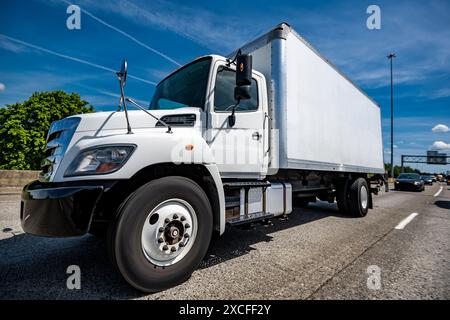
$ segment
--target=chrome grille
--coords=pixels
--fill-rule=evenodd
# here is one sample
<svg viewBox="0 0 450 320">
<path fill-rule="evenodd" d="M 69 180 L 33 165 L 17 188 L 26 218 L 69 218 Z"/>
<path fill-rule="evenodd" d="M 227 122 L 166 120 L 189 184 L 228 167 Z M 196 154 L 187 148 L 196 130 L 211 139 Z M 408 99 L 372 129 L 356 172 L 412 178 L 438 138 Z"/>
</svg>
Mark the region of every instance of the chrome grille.
<svg viewBox="0 0 450 320">
<path fill-rule="evenodd" d="M 78 117 L 71 117 L 62 120 L 53 122 L 47 136 L 47 143 L 45 151 L 45 159 L 42 160 L 41 166 L 40 181 L 47 182 L 52 180 L 57 169 L 65 153 L 73 135 L 81 119 Z"/>
</svg>

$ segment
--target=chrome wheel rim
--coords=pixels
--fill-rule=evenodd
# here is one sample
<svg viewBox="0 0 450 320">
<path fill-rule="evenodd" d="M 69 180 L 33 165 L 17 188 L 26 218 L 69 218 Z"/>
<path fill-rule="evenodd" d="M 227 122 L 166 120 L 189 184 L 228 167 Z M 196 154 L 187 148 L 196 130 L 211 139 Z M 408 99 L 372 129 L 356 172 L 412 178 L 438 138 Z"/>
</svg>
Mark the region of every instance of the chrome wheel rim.
<svg viewBox="0 0 450 320">
<path fill-rule="evenodd" d="M 148 261 L 157 266 L 169 266 L 178 262 L 185 257 L 192 247 L 196 237 L 197 231 L 197 219 L 195 211 L 189 203 L 181 199 L 169 199 L 157 205 L 147 216 L 142 229 L 141 242 L 143 252 Z"/>
<path fill-rule="evenodd" d="M 362 186 L 360 191 L 360 195 L 361 205 L 363 209 L 366 209 L 368 205 L 368 191 L 366 187 L 364 186 Z"/>
</svg>

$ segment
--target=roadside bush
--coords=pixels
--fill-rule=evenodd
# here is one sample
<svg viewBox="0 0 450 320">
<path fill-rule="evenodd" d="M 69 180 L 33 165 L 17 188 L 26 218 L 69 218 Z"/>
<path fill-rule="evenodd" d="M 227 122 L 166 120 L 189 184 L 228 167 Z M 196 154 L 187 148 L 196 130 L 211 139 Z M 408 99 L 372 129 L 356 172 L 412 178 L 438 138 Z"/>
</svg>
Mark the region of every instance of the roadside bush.
<svg viewBox="0 0 450 320">
<path fill-rule="evenodd" d="M 86 101 L 82 100 L 78 94 L 74 93 L 70 94 L 60 90 L 58 91 L 36 92 L 27 100 L 22 103 L 18 103 L 12 104 L 0 109 L 0 169 L 33 170 L 39 170 L 45 147 L 47 132 L 52 122 L 76 114 L 93 112 L 93 107 Z"/>
</svg>

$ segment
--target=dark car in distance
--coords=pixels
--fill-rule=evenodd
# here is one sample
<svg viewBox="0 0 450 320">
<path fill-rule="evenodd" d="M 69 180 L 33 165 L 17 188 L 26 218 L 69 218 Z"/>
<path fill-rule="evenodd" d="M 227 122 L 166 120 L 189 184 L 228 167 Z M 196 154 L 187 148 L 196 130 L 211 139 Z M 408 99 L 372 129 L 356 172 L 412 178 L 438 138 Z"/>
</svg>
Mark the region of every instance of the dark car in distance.
<svg viewBox="0 0 450 320">
<path fill-rule="evenodd" d="M 421 176 L 421 178 L 427 186 L 428 185 L 433 185 L 433 176 Z"/>
<path fill-rule="evenodd" d="M 425 183 L 422 179 L 420 175 L 415 173 L 403 173 L 398 176 L 398 177 L 395 182 L 395 190 L 409 190 L 420 191 L 424 191 L 425 187 Z"/>
</svg>

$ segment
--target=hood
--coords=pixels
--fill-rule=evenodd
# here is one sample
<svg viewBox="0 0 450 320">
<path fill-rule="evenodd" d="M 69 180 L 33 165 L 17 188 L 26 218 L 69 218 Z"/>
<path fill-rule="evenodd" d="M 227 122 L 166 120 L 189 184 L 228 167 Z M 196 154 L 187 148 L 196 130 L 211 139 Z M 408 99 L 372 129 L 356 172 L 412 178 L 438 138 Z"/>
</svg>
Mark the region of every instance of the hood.
<svg viewBox="0 0 450 320">
<path fill-rule="evenodd" d="M 412 183 L 418 181 L 420 181 L 420 179 L 413 179 L 403 178 L 399 178 L 401 179 L 396 179 L 396 181 L 401 182 Z"/>
<path fill-rule="evenodd" d="M 126 119 L 124 111 L 113 111 L 111 112 L 98 112 L 73 116 L 81 119 L 80 123 L 77 129 L 77 132 L 102 130 L 118 130 L 122 129 L 126 130 Z M 128 114 L 130 125 L 132 129 L 154 128 L 157 122 L 155 119 L 141 110 L 130 110 Z M 188 107 L 186 108 L 182 108 L 171 110 L 149 110 L 150 113 L 159 118 L 167 115 L 188 114 L 196 114 L 196 120 L 195 127 L 199 126 L 200 113 L 200 108 Z"/>
</svg>

